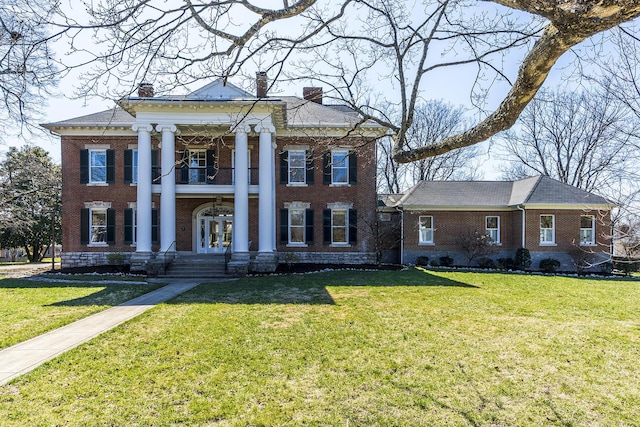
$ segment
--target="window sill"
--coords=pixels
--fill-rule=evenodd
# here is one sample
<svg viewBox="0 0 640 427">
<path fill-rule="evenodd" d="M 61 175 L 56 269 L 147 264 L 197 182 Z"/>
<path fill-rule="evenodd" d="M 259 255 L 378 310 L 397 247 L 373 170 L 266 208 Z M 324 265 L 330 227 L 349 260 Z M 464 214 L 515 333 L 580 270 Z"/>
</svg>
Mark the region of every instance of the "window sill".
<svg viewBox="0 0 640 427">
<path fill-rule="evenodd" d="M 110 246 L 106 243 L 101 242 L 99 243 L 91 243 L 86 246 L 88 247 L 106 247 Z"/>
<path fill-rule="evenodd" d="M 305 248 L 309 246 L 305 243 L 287 243 L 286 247 L 303 248 Z"/>
<path fill-rule="evenodd" d="M 90 182 L 85 185 L 89 186 L 109 186 L 109 183 L 103 182 Z"/>
<path fill-rule="evenodd" d="M 137 182 L 133 182 L 128 184 L 131 186 L 132 187 L 137 187 Z"/>
<path fill-rule="evenodd" d="M 345 183 L 333 183 L 328 186 L 332 187 L 351 187 L 351 184 Z"/>
<path fill-rule="evenodd" d="M 306 183 L 289 183 L 285 185 L 288 187 L 308 187 L 308 184 Z"/>
<path fill-rule="evenodd" d="M 554 247 L 558 245 L 554 242 L 552 243 L 545 243 L 541 242 L 539 245 L 539 246 L 544 247 Z"/>
<path fill-rule="evenodd" d="M 347 247 L 351 247 L 351 244 L 347 243 L 332 243 L 331 242 L 330 247 L 340 247 L 344 248 Z"/>
<path fill-rule="evenodd" d="M 420 242 L 419 241 L 418 246 L 435 246 L 435 243 L 433 242 Z"/>
<path fill-rule="evenodd" d="M 580 243 L 579 246 L 584 247 L 594 247 L 599 246 L 595 243 Z"/>
</svg>

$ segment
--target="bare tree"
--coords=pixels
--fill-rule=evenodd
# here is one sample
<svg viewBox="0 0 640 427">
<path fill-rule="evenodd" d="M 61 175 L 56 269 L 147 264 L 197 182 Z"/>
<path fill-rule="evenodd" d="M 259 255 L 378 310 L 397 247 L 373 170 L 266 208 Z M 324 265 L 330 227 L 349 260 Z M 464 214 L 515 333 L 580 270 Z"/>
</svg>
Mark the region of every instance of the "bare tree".
<svg viewBox="0 0 640 427">
<path fill-rule="evenodd" d="M 397 163 L 393 158 L 393 141 L 386 140 L 381 143 L 378 150 L 379 188 L 382 193 L 399 193 L 414 185 L 421 180 L 470 180 L 478 178 L 477 165 L 474 160 L 479 156 L 479 149 L 475 147 L 468 147 L 452 151 L 436 156 L 418 160 L 412 163 L 406 164 Z M 408 145 L 413 148 L 433 144 L 449 136 L 461 131 L 465 125 L 464 112 L 462 108 L 455 108 L 443 101 L 435 100 L 418 105 L 415 110 L 415 116 L 413 124 L 408 133 Z"/>
<path fill-rule="evenodd" d="M 624 182 L 631 183 L 636 180 L 638 152 L 632 143 L 637 125 L 625 107 L 605 91 L 563 92 L 544 92 L 539 93 L 524 111 L 519 120 L 519 126 L 498 136 L 499 149 L 506 162 L 501 170 L 507 179 L 516 179 L 537 174 L 548 176 L 585 190 L 617 198 Z"/>
<path fill-rule="evenodd" d="M 283 1 L 281 6 L 260 7 L 248 0 L 226 0 L 197 3 L 190 0 L 167 2 L 163 0 L 117 1 L 82 2 L 82 8 L 71 11 L 59 7 L 57 18 L 50 20 L 55 33 L 66 33 L 70 44 L 65 61 L 66 66 L 91 66 L 82 87 L 88 93 L 102 92 L 102 88 L 116 87 L 131 90 L 138 81 L 152 80 L 165 89 L 216 76 L 231 76 L 255 67 L 266 69 L 280 81 L 310 76 L 334 89 L 332 95 L 356 109 L 365 120 L 373 120 L 395 132 L 394 158 L 400 163 L 410 162 L 478 143 L 511 126 L 535 94 L 560 56 L 584 40 L 637 17 L 640 13 L 640 3 L 634 0 L 566 0 L 491 0 L 493 4 L 466 0 L 428 0 L 412 3 L 399 0 L 343 0 L 339 2 L 321 2 L 314 0 Z M 503 54 L 519 50 L 527 51 L 511 88 L 495 111 L 466 131 L 445 138 L 434 144 L 413 148 L 409 145 L 408 134 L 415 119 L 415 108 L 421 101 L 425 82 L 434 70 L 471 64 L 478 68 L 477 83 L 487 78 L 488 86 L 497 79 L 510 80 L 503 69 Z M 396 118 L 386 113 L 385 100 L 370 90 L 377 80 L 391 86 L 396 95 L 392 102 L 400 113 Z M 95 32 L 92 45 L 87 45 L 86 31 Z M 299 69 L 304 75 L 287 74 L 291 69 Z M 311 62 L 304 61 L 305 54 L 312 54 Z M 115 98 L 122 94 L 107 92 Z M 314 71 L 310 75 L 304 64 Z"/>
<path fill-rule="evenodd" d="M 24 2 L 20 0 L 5 0 L 0 8 L 0 94 L 2 98 L 2 108 L 0 108 L 0 141 L 8 132 L 9 127 L 17 125 L 20 131 L 30 131 L 35 119 L 41 117 L 42 106 L 57 80 L 57 69 L 54 64 L 53 54 L 50 50 L 50 40 L 46 30 L 48 19 L 51 15 L 51 10 L 46 7 L 47 2 Z"/>
</svg>

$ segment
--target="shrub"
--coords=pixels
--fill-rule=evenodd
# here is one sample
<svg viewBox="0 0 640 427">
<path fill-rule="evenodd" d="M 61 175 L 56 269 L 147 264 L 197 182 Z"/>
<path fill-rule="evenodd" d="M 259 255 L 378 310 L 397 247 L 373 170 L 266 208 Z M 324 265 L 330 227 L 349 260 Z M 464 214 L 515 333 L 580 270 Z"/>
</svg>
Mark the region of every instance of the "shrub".
<svg viewBox="0 0 640 427">
<path fill-rule="evenodd" d="M 416 259 L 416 265 L 421 266 L 427 266 L 429 261 L 429 258 L 426 256 L 418 256 Z"/>
<path fill-rule="evenodd" d="M 497 263 L 500 269 L 509 270 L 515 268 L 515 262 L 513 258 L 498 258 Z"/>
<path fill-rule="evenodd" d="M 496 264 L 493 259 L 486 257 L 484 257 L 477 260 L 477 263 L 480 268 L 489 269 L 494 269 L 496 268 Z"/>
<path fill-rule="evenodd" d="M 442 256 L 439 258 L 439 262 L 441 266 L 446 267 L 451 267 L 453 264 L 453 258 L 449 256 Z"/>
<path fill-rule="evenodd" d="M 439 261 L 436 259 L 432 259 L 430 263 L 431 266 L 434 267 L 439 267 L 440 265 Z"/>
<path fill-rule="evenodd" d="M 123 265 L 125 261 L 126 257 L 126 255 L 121 253 L 110 253 L 106 255 L 107 260 L 110 266 L 111 265 Z"/>
<path fill-rule="evenodd" d="M 552 273 L 556 271 L 560 267 L 561 263 L 557 260 L 553 258 L 548 258 L 541 260 L 539 266 L 540 270 L 541 270 L 546 273 Z"/>
<path fill-rule="evenodd" d="M 518 269 L 524 270 L 530 267 L 531 263 L 531 256 L 529 250 L 525 248 L 519 248 L 516 252 L 514 263 L 514 267 Z"/>
</svg>

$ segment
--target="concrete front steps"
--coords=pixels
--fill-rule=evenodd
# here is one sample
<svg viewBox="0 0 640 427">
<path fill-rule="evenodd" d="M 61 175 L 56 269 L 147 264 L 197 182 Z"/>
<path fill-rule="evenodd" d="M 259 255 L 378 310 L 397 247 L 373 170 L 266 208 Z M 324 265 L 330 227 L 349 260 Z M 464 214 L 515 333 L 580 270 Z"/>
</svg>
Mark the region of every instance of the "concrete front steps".
<svg viewBox="0 0 640 427">
<path fill-rule="evenodd" d="M 164 274 L 160 274 L 159 277 L 172 278 L 218 278 L 233 277 L 233 275 L 225 273 L 225 261 L 224 254 L 199 254 L 197 255 L 179 255 L 169 266 Z"/>
</svg>

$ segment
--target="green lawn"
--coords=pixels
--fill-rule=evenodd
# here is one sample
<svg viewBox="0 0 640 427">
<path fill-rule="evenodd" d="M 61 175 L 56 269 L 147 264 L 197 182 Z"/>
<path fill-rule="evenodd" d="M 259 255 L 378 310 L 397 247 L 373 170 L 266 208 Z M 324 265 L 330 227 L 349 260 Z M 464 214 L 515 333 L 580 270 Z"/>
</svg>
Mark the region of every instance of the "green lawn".
<svg viewBox="0 0 640 427">
<path fill-rule="evenodd" d="M 6 426 L 93 425 L 161 426 L 174 425 L 219 426 L 275 425 L 396 426 L 430 425 L 437 426 L 634 426 L 640 424 L 640 282 L 464 272 L 427 272 L 413 269 L 401 272 L 336 272 L 290 276 L 256 277 L 228 283 L 203 285 L 142 315 L 0 388 L 0 419 Z"/>
<path fill-rule="evenodd" d="M 98 281 L 93 282 L 87 277 L 84 282 L 80 281 L 72 283 L 37 281 L 18 279 L 0 278 L 0 349 L 5 348 L 71 322 L 121 303 L 159 287 L 158 285 L 124 284 L 105 284 Z"/>
</svg>

